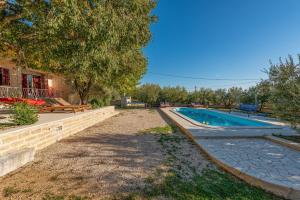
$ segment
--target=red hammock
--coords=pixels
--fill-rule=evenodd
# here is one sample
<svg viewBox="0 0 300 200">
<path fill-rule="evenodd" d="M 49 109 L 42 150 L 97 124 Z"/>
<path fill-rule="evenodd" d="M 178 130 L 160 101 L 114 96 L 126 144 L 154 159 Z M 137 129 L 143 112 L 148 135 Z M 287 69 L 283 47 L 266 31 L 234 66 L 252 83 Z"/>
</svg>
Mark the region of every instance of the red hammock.
<svg viewBox="0 0 300 200">
<path fill-rule="evenodd" d="M 24 98 L 0 98 L 0 102 L 8 104 L 13 104 L 19 102 L 23 102 L 30 105 L 41 106 L 39 105 L 44 105 L 46 102 L 43 100 L 28 99 Z"/>
</svg>

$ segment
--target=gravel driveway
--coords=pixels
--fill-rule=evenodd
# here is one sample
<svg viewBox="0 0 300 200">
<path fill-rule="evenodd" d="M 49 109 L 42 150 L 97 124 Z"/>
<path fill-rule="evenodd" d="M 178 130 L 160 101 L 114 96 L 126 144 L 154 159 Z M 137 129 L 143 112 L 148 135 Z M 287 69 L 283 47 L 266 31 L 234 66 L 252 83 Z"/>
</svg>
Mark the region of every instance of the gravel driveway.
<svg viewBox="0 0 300 200">
<path fill-rule="evenodd" d="M 57 143 L 37 153 L 34 162 L 6 176 L 0 178 L 0 183 L 1 199 L 85 199 L 98 199 L 117 198 L 122 195 L 137 191 L 144 187 L 146 178 L 163 165 L 166 156 L 161 146 L 157 141 L 157 136 L 149 134 L 137 134 L 140 130 L 167 125 L 167 123 L 161 115 L 155 110 L 121 110 L 120 114 Z M 204 166 L 208 163 L 195 149 L 189 151 L 189 155 L 198 153 L 199 155 L 191 157 Z"/>
</svg>

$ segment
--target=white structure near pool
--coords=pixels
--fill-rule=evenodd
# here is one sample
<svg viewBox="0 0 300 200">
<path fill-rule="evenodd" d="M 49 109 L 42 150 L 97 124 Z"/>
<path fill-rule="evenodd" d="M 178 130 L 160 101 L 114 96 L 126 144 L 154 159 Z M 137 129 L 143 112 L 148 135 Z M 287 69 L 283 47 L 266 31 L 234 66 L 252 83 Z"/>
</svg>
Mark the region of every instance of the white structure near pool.
<svg viewBox="0 0 300 200">
<path fill-rule="evenodd" d="M 249 117 L 240 113 L 233 113 L 229 114 L 224 112 L 214 110 L 186 108 L 163 108 L 160 110 L 175 123 L 179 126 L 184 133 L 215 163 L 225 170 L 251 184 L 288 199 L 300 199 L 300 145 L 272 136 L 273 134 L 290 135 L 295 135 L 300 136 L 297 132 L 284 123 L 268 118 L 253 115 Z"/>
</svg>

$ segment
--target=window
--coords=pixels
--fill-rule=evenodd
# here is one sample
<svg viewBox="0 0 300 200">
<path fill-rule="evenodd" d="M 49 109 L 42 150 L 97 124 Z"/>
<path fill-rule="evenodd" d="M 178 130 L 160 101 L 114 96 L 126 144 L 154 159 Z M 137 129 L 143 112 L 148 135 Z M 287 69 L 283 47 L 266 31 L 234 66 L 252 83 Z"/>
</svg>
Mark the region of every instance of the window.
<svg viewBox="0 0 300 200">
<path fill-rule="evenodd" d="M 4 68 L 0 68 L 0 85 L 10 85 L 10 77 L 9 70 Z"/>
<path fill-rule="evenodd" d="M 35 75 L 27 74 L 22 74 L 22 88 L 27 88 L 42 89 L 43 85 L 43 78 L 44 77 Z"/>
</svg>

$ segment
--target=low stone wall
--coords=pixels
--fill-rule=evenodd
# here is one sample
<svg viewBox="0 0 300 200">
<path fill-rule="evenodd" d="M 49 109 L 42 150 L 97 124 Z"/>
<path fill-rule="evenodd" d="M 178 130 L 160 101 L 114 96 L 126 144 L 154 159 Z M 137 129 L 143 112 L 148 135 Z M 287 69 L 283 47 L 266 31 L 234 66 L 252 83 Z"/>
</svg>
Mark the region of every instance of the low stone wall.
<svg viewBox="0 0 300 200">
<path fill-rule="evenodd" d="M 64 138 L 74 134 L 98 123 L 117 114 L 113 106 L 110 106 L 99 109 L 76 114 L 59 120 L 54 120 L 40 124 L 26 127 L 23 128 L 21 127 L 16 130 L 11 131 L 7 130 L 3 133 L 0 132 L 0 158 L 9 157 L 7 158 L 18 157 L 18 153 L 25 149 L 34 149 L 34 151 L 42 149 Z M 5 172 L 11 171 L 21 166 L 17 165 L 10 164 L 10 170 L 5 169 Z M 33 157 L 28 156 L 29 159 Z M 22 163 L 26 163 L 23 160 Z"/>
</svg>

